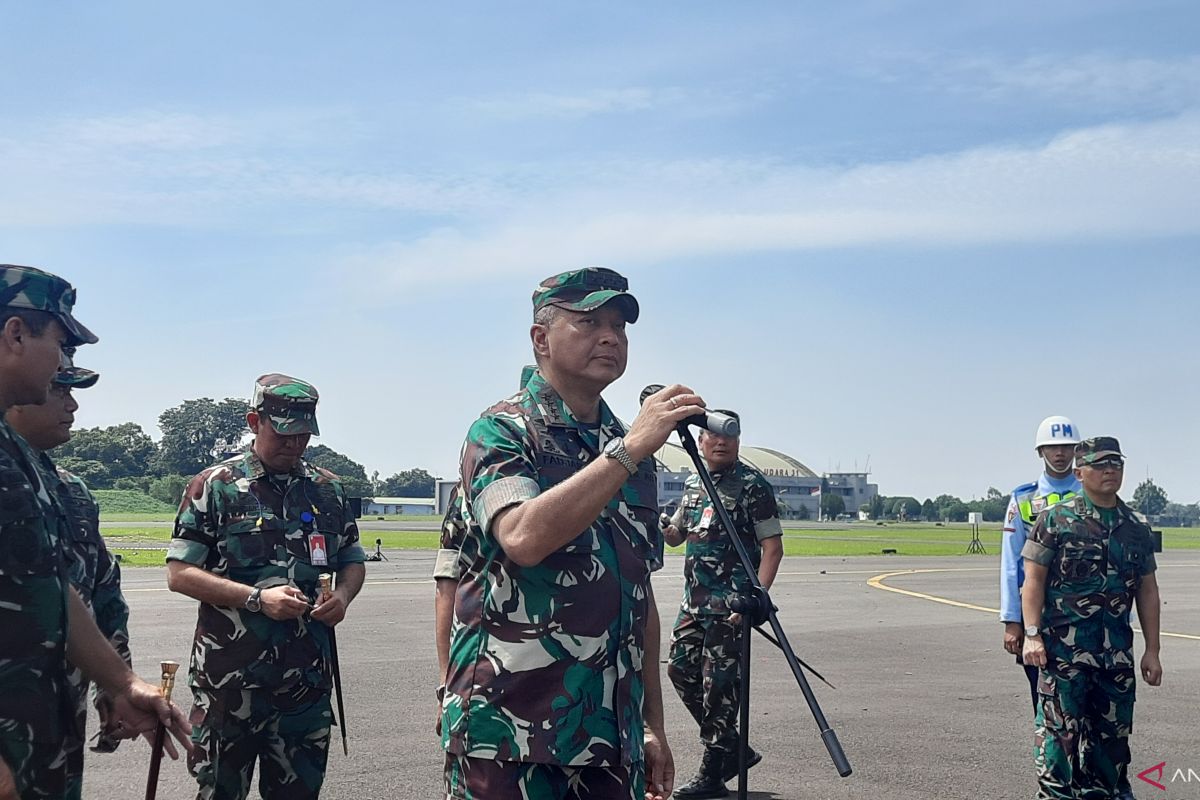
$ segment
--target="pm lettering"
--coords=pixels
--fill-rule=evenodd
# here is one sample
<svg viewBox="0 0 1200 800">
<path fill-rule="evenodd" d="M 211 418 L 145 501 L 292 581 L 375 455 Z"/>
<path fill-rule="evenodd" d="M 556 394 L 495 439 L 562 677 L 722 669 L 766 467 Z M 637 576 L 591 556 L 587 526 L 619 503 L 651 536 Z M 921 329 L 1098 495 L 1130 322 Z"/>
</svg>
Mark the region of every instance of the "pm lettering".
<svg viewBox="0 0 1200 800">
<path fill-rule="evenodd" d="M 1051 438 L 1073 438 L 1073 426 L 1068 424 L 1055 423 L 1051 425 Z"/>
</svg>

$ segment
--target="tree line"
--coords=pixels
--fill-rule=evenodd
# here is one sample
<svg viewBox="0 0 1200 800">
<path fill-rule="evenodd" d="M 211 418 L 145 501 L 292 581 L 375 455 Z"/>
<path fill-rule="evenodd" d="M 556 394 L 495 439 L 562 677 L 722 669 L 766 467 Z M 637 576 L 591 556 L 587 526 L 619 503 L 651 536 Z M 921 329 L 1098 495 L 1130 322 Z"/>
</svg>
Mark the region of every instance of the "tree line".
<svg viewBox="0 0 1200 800">
<path fill-rule="evenodd" d="M 238 451 L 250 434 L 244 418 L 249 407 L 246 401 L 230 397 L 219 402 L 200 397 L 163 411 L 157 420 L 163 436 L 156 442 L 136 423 L 128 422 L 106 427 L 86 428 L 73 431 L 71 440 L 53 451 L 56 462 L 80 477 L 94 489 L 124 489 L 140 491 L 173 506 L 178 503 L 188 480 L 226 454 Z M 304 456 L 310 463 L 330 470 L 340 476 L 350 497 L 433 497 L 435 477 L 422 468 L 407 469 L 382 479 L 377 470 L 369 476 L 361 463 L 322 444 L 308 447 Z"/>
<path fill-rule="evenodd" d="M 983 498 L 964 501 L 957 497 L 945 494 L 922 501 L 910 496 L 888 497 L 879 494 L 870 502 L 857 509 L 867 513 L 872 520 L 907 520 L 965 522 L 971 512 L 982 513 L 985 522 L 1000 522 L 1004 520 L 1010 495 L 991 487 Z M 1169 502 L 1167 493 L 1150 478 L 1137 486 L 1132 496 L 1126 500 L 1134 509 L 1154 519 L 1155 523 L 1168 527 L 1186 527 L 1200 525 L 1200 502 L 1187 505 Z M 822 513 L 832 519 L 845 510 L 843 499 L 836 495 L 823 495 L 822 500 Z"/>
</svg>

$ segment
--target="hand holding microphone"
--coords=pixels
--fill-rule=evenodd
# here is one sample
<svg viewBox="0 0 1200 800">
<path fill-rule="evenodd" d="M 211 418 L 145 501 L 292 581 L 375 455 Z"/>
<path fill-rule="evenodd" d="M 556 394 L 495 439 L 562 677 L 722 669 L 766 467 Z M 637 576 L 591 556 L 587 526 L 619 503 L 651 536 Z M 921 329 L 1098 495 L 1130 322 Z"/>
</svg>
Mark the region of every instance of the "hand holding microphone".
<svg viewBox="0 0 1200 800">
<path fill-rule="evenodd" d="M 683 420 L 678 424 L 685 425 L 695 425 L 717 434 L 732 437 L 740 436 L 740 423 L 736 418 L 728 414 L 704 409 L 702 400 L 699 412 Z M 649 385 L 642 390 L 640 401 L 643 405 L 651 395 L 664 389 L 663 385 Z"/>
<path fill-rule="evenodd" d="M 642 392 L 640 412 L 624 438 L 626 449 L 635 462 L 650 456 L 660 448 L 677 425 L 694 416 L 706 413 L 703 399 L 686 386 L 675 384 L 667 387 L 649 386 Z"/>
</svg>

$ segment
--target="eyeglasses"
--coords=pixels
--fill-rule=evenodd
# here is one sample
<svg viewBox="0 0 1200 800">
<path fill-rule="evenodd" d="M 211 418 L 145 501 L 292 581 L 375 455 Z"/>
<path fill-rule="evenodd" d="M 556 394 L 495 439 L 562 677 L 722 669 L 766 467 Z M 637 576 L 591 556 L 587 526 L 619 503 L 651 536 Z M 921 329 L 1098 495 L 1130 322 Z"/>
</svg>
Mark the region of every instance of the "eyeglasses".
<svg viewBox="0 0 1200 800">
<path fill-rule="evenodd" d="M 1102 471 L 1110 469 L 1115 471 L 1119 471 L 1123 470 L 1124 464 L 1124 458 L 1110 457 L 1090 463 L 1086 465 L 1098 471 Z"/>
</svg>

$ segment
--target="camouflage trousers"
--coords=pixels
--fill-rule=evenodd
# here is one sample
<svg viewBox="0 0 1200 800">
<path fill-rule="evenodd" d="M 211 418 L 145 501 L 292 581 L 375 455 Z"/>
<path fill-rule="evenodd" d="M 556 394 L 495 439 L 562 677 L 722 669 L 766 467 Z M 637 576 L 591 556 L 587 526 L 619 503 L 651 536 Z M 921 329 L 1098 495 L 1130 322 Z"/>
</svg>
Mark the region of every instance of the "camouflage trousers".
<svg viewBox="0 0 1200 800">
<path fill-rule="evenodd" d="M 246 800 L 257 760 L 259 765 L 258 791 L 264 800 L 315 800 L 319 795 L 325 772 L 332 717 L 329 690 L 298 686 L 279 693 L 264 689 L 246 690 L 212 690 L 193 688 L 194 705 L 191 714 L 195 751 L 189 759 L 189 769 L 200 785 L 196 800 Z"/>
<path fill-rule="evenodd" d="M 1034 754 L 1039 786 L 1038 800 L 1097 800 L 1117 797 L 1120 786 L 1128 786 L 1127 770 L 1130 759 L 1128 740 L 1132 727 L 1136 680 L 1133 668 L 1106 670 L 1058 662 L 1053 670 L 1042 669 L 1039 676 L 1039 707 L 1037 712 Z"/>
<path fill-rule="evenodd" d="M 739 659 L 741 640 L 740 625 L 731 624 L 726 616 L 693 615 L 682 609 L 673 628 L 668 661 L 668 675 L 683 703 L 700 727 L 700 739 L 707 748 L 727 752 L 736 752 L 738 744 L 737 726 L 740 679 Z"/>
<path fill-rule="evenodd" d="M 447 753 L 444 774 L 447 800 L 645 800 L 645 765 L 640 761 L 628 767 L 578 767 L 536 763 L 491 760 Z"/>
<path fill-rule="evenodd" d="M 13 773 L 18 795 L 23 800 L 59 800 L 66 797 L 79 797 L 78 789 L 72 794 L 67 772 L 66 752 L 61 743 L 45 743 L 33 742 L 26 731 L 21 730 L 22 726 L 7 720 L 0 723 L 0 757 Z"/>
</svg>

